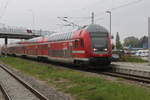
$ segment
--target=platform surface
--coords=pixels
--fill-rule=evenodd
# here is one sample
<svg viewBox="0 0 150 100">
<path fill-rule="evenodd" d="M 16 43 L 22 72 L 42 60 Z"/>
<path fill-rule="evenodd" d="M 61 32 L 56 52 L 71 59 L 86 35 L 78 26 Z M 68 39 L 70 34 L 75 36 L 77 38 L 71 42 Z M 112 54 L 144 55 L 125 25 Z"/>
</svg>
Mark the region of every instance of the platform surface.
<svg viewBox="0 0 150 100">
<path fill-rule="evenodd" d="M 150 73 L 150 67 L 149 63 L 137 63 L 123 62 L 112 62 L 112 65 L 115 65 L 112 67 L 118 68 L 122 68 L 135 70 L 144 71 L 149 71 Z"/>
</svg>

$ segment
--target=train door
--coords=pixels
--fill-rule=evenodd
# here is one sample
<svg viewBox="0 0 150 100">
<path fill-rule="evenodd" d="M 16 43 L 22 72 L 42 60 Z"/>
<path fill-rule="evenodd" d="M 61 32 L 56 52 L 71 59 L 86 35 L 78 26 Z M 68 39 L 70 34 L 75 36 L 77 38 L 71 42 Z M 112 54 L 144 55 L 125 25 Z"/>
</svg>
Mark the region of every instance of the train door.
<svg viewBox="0 0 150 100">
<path fill-rule="evenodd" d="M 69 59 L 70 58 L 72 58 L 72 55 L 73 43 L 71 40 L 69 43 L 68 52 Z"/>
</svg>

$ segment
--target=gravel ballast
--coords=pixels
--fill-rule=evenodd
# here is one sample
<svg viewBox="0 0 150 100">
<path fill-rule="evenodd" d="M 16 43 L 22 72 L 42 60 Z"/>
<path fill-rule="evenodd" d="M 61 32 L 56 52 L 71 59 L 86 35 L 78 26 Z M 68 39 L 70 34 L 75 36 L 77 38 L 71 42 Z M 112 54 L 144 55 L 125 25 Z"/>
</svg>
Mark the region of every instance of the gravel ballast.
<svg viewBox="0 0 150 100">
<path fill-rule="evenodd" d="M 5 71 L 1 68 L 0 69 L 0 79 L 2 83 L 3 83 L 5 88 L 12 100 L 40 100 L 32 93 L 20 83 Z"/>
<path fill-rule="evenodd" d="M 7 69 L 8 68 L 14 73 L 20 77 L 25 81 L 28 83 L 34 88 L 39 91 L 44 95 L 51 100 L 75 100 L 73 99 L 72 99 L 70 95 L 69 94 L 65 94 L 56 90 L 55 88 L 51 87 L 50 86 L 46 84 L 46 82 L 38 80 L 39 79 L 36 79 L 33 77 L 25 74 L 7 65 Z"/>
</svg>

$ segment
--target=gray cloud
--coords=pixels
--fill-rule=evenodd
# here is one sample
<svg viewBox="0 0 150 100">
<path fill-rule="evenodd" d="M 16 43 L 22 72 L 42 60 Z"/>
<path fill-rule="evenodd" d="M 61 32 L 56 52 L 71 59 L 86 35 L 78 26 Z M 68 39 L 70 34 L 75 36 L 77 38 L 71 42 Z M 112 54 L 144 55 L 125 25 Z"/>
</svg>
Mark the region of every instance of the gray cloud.
<svg viewBox="0 0 150 100">
<path fill-rule="evenodd" d="M 61 21 L 57 19 L 58 16 L 85 17 L 91 17 L 90 13 L 94 10 L 96 19 L 100 19 L 103 18 L 103 20 L 96 20 L 96 24 L 101 24 L 109 29 L 109 15 L 105 13 L 106 10 L 110 10 L 111 8 L 116 7 L 129 2 L 136 1 L 134 0 L 88 0 L 90 1 L 84 0 L 0 0 L 2 3 L 0 6 L 5 5 L 7 1 L 9 1 L 7 9 L 4 14 L 4 15 L 0 21 L 2 23 L 4 23 L 11 26 L 19 26 L 31 28 L 51 30 L 64 31 L 69 28 L 60 27 L 62 26 L 58 26 L 55 24 L 59 24 L 63 23 Z M 147 19 L 149 15 L 150 17 L 150 12 L 148 11 L 150 7 L 150 1 L 148 0 L 144 0 L 140 2 L 136 4 L 135 4 L 112 11 L 112 33 L 115 34 L 116 32 L 120 32 L 121 38 L 122 39 L 123 39 L 128 36 L 134 35 L 139 37 L 145 35 L 147 35 Z M 70 20 L 82 25 L 84 24 L 88 24 L 90 23 L 90 19 L 70 19 Z M 35 19 L 35 25 L 33 25 L 33 16 L 32 12 L 34 13 Z M 2 12 L 1 10 L 0 13 Z"/>
</svg>

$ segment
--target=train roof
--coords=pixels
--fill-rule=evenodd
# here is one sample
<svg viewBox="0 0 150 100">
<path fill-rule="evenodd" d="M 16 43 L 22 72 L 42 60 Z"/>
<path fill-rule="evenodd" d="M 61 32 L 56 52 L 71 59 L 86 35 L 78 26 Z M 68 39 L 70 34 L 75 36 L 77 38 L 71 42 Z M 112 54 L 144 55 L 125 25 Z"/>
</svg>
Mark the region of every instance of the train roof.
<svg viewBox="0 0 150 100">
<path fill-rule="evenodd" d="M 91 24 L 89 25 L 84 29 L 87 29 L 88 32 L 99 32 L 108 33 L 108 30 L 102 26 L 95 24 Z"/>
<path fill-rule="evenodd" d="M 73 32 L 67 32 L 65 33 L 56 33 L 49 36 L 48 37 L 48 41 L 56 41 L 67 40 L 71 39 Z"/>
<path fill-rule="evenodd" d="M 71 39 L 72 36 L 75 31 L 71 32 L 59 33 L 55 33 L 48 36 L 48 41 L 58 41 L 61 40 L 59 41 L 63 40 L 67 40 Z M 108 30 L 106 29 L 102 26 L 95 24 L 91 24 L 86 26 L 85 26 L 82 28 L 78 30 L 86 29 L 88 32 L 99 32 L 108 33 Z"/>
</svg>

